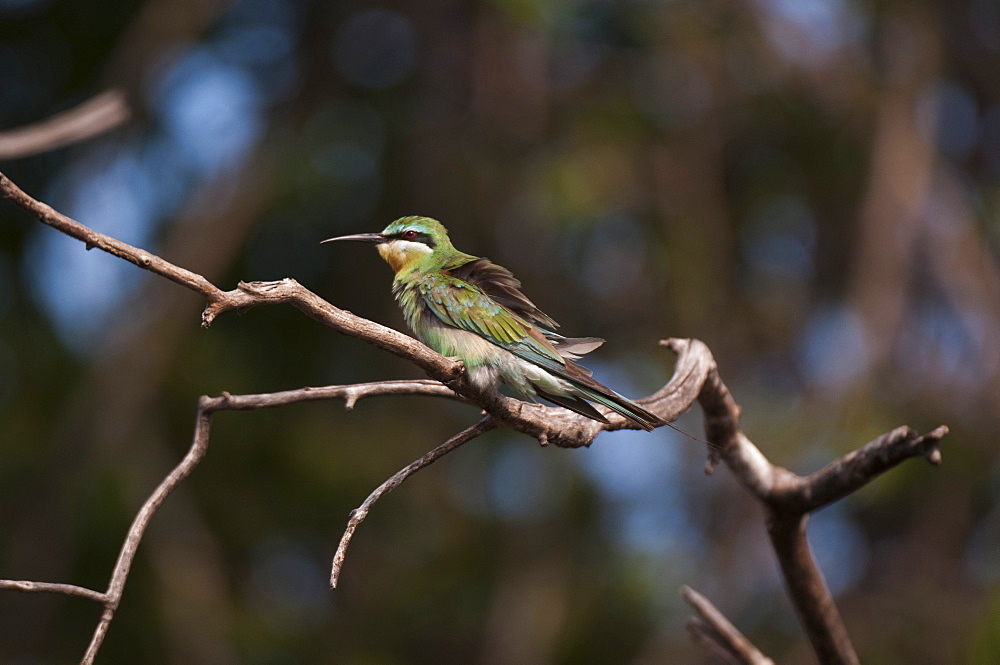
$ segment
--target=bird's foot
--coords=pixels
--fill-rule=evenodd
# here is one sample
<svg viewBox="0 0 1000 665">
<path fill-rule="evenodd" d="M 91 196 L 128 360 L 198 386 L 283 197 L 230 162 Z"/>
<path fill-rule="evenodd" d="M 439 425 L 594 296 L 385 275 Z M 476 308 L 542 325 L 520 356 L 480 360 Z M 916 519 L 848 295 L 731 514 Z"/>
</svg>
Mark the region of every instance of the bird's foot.
<svg viewBox="0 0 1000 665">
<path fill-rule="evenodd" d="M 450 383 L 459 381 L 463 376 L 467 376 L 467 369 L 465 363 L 460 358 L 451 356 L 447 356 L 445 357 L 454 364 L 450 369 L 451 380 L 444 382 L 453 388 Z"/>
</svg>

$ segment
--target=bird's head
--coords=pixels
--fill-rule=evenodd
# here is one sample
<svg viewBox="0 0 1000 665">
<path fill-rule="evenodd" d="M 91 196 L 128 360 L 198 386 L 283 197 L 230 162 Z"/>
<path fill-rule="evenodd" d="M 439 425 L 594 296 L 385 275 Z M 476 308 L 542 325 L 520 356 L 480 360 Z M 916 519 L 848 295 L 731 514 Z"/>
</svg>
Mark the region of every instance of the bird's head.
<svg viewBox="0 0 1000 665">
<path fill-rule="evenodd" d="M 380 254 L 392 268 L 396 274 L 414 269 L 433 269 L 441 258 L 448 256 L 455 251 L 448 236 L 447 229 L 438 221 L 428 217 L 408 216 L 393 221 L 380 233 L 367 233 L 343 236 L 327 239 L 322 242 L 350 240 L 375 244 Z"/>
</svg>

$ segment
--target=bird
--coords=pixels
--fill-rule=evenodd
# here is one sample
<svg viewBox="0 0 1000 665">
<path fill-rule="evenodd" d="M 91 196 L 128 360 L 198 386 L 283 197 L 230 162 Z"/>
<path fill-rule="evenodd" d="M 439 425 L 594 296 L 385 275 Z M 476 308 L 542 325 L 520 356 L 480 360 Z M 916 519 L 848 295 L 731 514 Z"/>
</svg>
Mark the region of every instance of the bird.
<svg viewBox="0 0 1000 665">
<path fill-rule="evenodd" d="M 481 390 L 498 391 L 501 383 L 528 401 L 537 402 L 539 398 L 599 422 L 608 424 L 610 420 L 590 403 L 605 406 L 646 431 L 667 423 L 646 409 L 595 380 L 591 371 L 573 361 L 603 345 L 604 339 L 593 337 L 569 338 L 555 332 L 560 326 L 521 292 L 521 283 L 509 270 L 486 259 L 461 252 L 454 247 L 445 226 L 433 218 L 407 215 L 392 222 L 381 232 L 338 236 L 321 242 L 353 241 L 373 244 L 395 273 L 392 291 L 407 324 L 417 338 L 442 355 L 462 360 L 469 380 Z"/>
</svg>

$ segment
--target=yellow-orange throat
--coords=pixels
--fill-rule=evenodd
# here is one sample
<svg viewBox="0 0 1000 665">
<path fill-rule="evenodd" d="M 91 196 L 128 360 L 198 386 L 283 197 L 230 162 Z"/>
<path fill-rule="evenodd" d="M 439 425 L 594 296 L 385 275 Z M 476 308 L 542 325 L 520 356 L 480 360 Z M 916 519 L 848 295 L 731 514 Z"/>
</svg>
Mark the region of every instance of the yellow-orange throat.
<svg viewBox="0 0 1000 665">
<path fill-rule="evenodd" d="M 394 240 L 377 245 L 377 249 L 384 260 L 388 263 L 396 274 L 430 255 L 433 250 L 425 244 L 417 242 L 411 242 L 404 240 Z"/>
</svg>

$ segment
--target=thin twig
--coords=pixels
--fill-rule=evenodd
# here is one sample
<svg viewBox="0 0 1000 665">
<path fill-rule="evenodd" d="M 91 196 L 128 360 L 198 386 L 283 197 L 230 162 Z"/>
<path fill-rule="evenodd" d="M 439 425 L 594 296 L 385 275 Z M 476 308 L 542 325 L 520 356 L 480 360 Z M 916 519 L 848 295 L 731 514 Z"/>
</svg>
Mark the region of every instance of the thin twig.
<svg viewBox="0 0 1000 665">
<path fill-rule="evenodd" d="M 686 626 L 692 640 L 708 653 L 713 665 L 747 665 L 735 655 L 721 643 L 713 627 L 702 619 L 693 616 L 688 619 Z"/>
<path fill-rule="evenodd" d="M 22 592 L 53 593 L 84 598 L 101 603 L 106 602 L 107 594 L 87 588 L 69 584 L 11 580 L 0 580 L 0 589 Z"/>
<path fill-rule="evenodd" d="M 681 594 L 684 599 L 698 614 L 700 619 L 693 619 L 687 626 L 695 635 L 718 647 L 730 661 L 740 665 L 774 665 L 773 661 L 762 653 L 705 597 L 687 585 L 681 587 Z"/>
<path fill-rule="evenodd" d="M 618 414 L 607 414 L 609 424 L 601 423 L 562 409 L 527 403 L 474 385 L 466 380 L 461 362 L 442 356 L 409 336 L 336 307 L 292 279 L 269 282 L 240 282 L 236 289 L 224 292 L 201 275 L 173 264 L 154 254 L 95 231 L 36 200 L 0 172 L 0 194 L 46 224 L 85 243 L 88 248 L 98 248 L 170 280 L 201 295 L 208 302 L 202 316 L 204 325 L 210 325 L 219 314 L 230 310 L 245 311 L 259 305 L 287 303 L 331 329 L 374 345 L 419 365 L 431 378 L 436 379 L 493 416 L 498 425 L 509 426 L 540 441 L 564 447 L 588 446 L 600 432 L 639 427 Z M 700 389 L 706 367 L 715 364 L 707 347 L 695 340 L 692 354 L 678 362 L 678 370 L 666 386 L 647 398 L 637 400 L 665 421 L 672 421 L 689 408 Z"/>
<path fill-rule="evenodd" d="M 222 292 L 204 277 L 173 264 L 153 254 L 96 231 L 61 213 L 28 195 L 2 173 L 0 173 L 0 194 L 34 216 L 40 221 L 84 243 L 87 250 L 97 248 L 130 262 L 139 267 L 159 275 L 197 292 L 210 301 L 220 296 Z"/>
<path fill-rule="evenodd" d="M 162 503 L 183 479 L 187 477 L 203 457 L 207 449 L 211 420 L 211 411 L 207 402 L 208 398 L 202 397 L 199 402 L 192 445 L 183 459 L 159 485 L 147 499 L 137 514 L 129 530 L 113 571 L 104 602 L 104 610 L 80 665 L 92 665 L 102 644 L 119 605 L 134 557 L 151 518 Z"/>
<path fill-rule="evenodd" d="M 461 399 L 456 393 L 439 382 L 432 380 L 392 380 L 357 384 L 316 387 L 306 387 L 298 389 L 273 393 L 233 395 L 223 391 L 215 410 L 255 410 L 305 402 L 335 399 L 344 399 L 345 409 L 351 411 L 360 399 L 372 396 L 401 395 L 422 395 Z"/>
<path fill-rule="evenodd" d="M 68 110 L 36 123 L 0 132 L 0 160 L 21 158 L 50 151 L 89 139 L 115 128 L 127 121 L 131 114 L 123 91 L 115 89 L 104 92 Z"/>
<path fill-rule="evenodd" d="M 383 496 L 403 483 L 408 477 L 471 440 L 496 427 L 491 417 L 487 416 L 475 424 L 463 430 L 396 473 L 371 493 L 359 507 L 352 512 L 333 559 L 330 581 L 331 588 L 336 588 L 349 544 L 356 529 L 367 516 L 374 504 Z"/>
<path fill-rule="evenodd" d="M 935 466 L 941 463 L 940 441 L 949 432 L 948 427 L 943 425 L 922 436 L 908 426 L 897 428 L 878 437 L 861 448 L 845 455 L 818 471 L 787 488 L 781 488 L 777 495 L 784 506 L 803 512 L 811 512 L 836 501 L 856 491 L 882 474 L 910 457 L 922 456 Z"/>
<path fill-rule="evenodd" d="M 846 630 L 808 546 L 804 526 L 809 511 L 852 492 L 890 468 L 917 454 L 936 464 L 940 461 L 939 442 L 948 429 L 943 426 L 921 437 L 907 429 L 894 430 L 805 479 L 769 461 L 740 429 L 740 408 L 723 382 L 709 348 L 699 341 L 674 339 L 661 342 L 679 354 L 676 370 L 667 386 L 639 402 L 667 422 L 672 421 L 697 399 L 705 412 L 706 439 L 711 443 L 707 472 L 722 460 L 746 490 L 768 510 L 768 528 L 788 589 L 820 661 L 825 665 L 858 662 Z M 87 249 L 96 247 L 195 291 L 207 300 L 202 323 L 209 326 L 216 316 L 228 310 L 245 311 L 260 304 L 287 303 L 335 331 L 360 339 L 415 363 L 439 382 L 420 386 L 416 393 L 459 397 L 486 410 L 490 426 L 507 426 L 536 438 L 540 443 L 571 447 L 588 446 L 601 431 L 636 427 L 617 414 L 609 414 L 607 425 L 561 409 L 530 404 L 479 388 L 466 380 L 461 363 L 441 356 L 407 335 L 339 309 L 289 278 L 273 282 L 240 283 L 233 291 L 222 291 L 207 279 L 145 251 L 96 232 L 27 195 L 0 172 L 0 193 L 46 224 L 86 243 Z M 418 460 L 373 494 L 352 517 L 338 553 L 340 563 L 351 534 L 376 499 L 418 469 L 438 459 L 447 443 L 431 452 L 429 461 Z M 219 408 L 262 408 L 289 402 L 280 397 L 260 396 L 260 407 L 223 394 Z M 116 607 L 120 591 L 114 580 L 123 583 L 134 552 L 124 548 L 112 584 L 107 594 Z M 158 504 L 159 487 L 132 526 L 140 533 Z M 170 483 L 180 466 L 164 482 L 161 500 L 185 474 Z M 304 389 L 286 398 L 291 401 L 310 392 Z M 333 583 L 340 569 L 335 561 Z M 114 615 L 109 604 L 104 615 Z M 350 407 L 351 394 L 345 396 Z"/>
<path fill-rule="evenodd" d="M 85 598 L 103 604 L 103 612 L 80 665 L 92 664 L 102 644 L 117 610 L 139 545 L 154 514 L 173 490 L 193 471 L 206 452 L 209 441 L 212 413 L 225 410 L 253 410 L 319 400 L 343 399 L 349 411 L 359 399 L 372 396 L 391 395 L 421 395 L 457 398 L 456 394 L 439 382 L 426 380 L 404 380 L 345 385 L 314 387 L 268 394 L 233 395 L 225 393 L 218 397 L 203 396 L 199 399 L 192 443 L 188 452 L 178 465 L 164 478 L 148 497 L 134 519 L 128 532 L 111 575 L 108 590 L 103 593 L 75 585 L 15 580 L 0 580 L 0 589 L 24 592 L 45 592 Z"/>
</svg>

